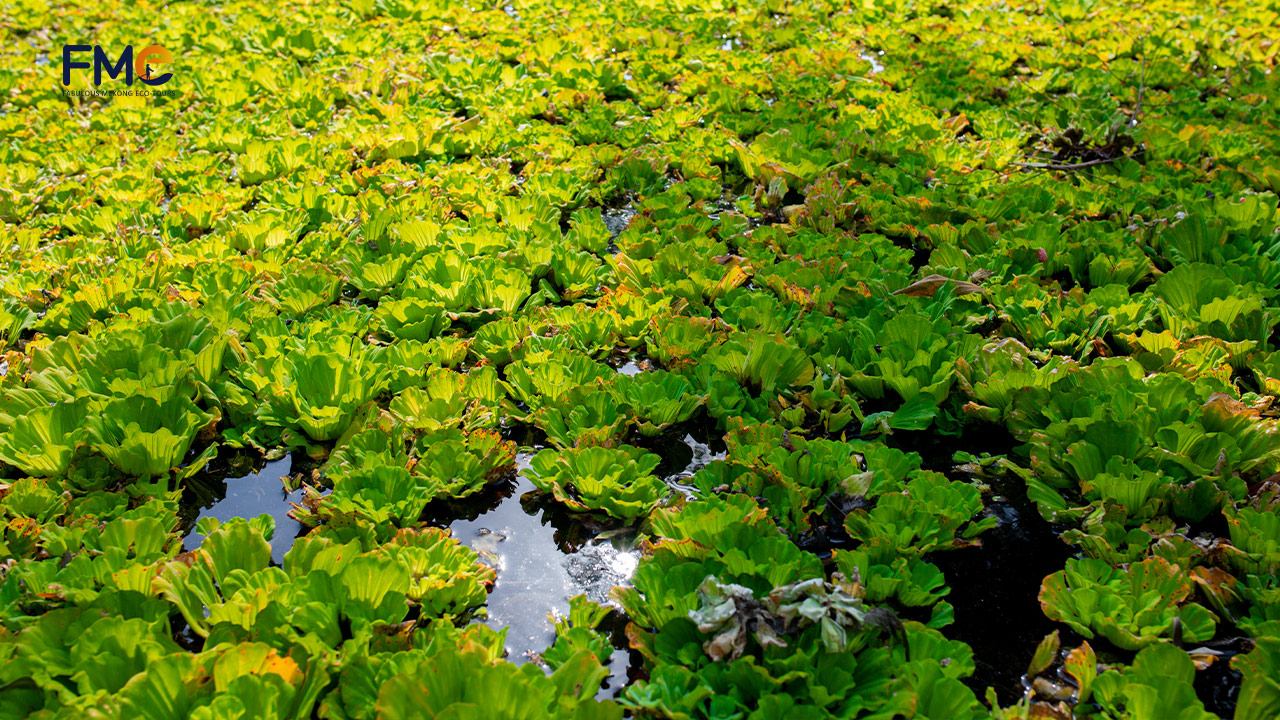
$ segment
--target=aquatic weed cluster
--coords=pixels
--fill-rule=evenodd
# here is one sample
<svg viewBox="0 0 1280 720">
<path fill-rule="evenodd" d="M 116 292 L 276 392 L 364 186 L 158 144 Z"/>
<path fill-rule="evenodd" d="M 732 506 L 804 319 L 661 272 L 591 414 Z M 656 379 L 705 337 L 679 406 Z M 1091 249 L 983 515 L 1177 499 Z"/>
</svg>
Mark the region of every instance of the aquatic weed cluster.
<svg viewBox="0 0 1280 720">
<path fill-rule="evenodd" d="M 234 718 L 972 718 L 1272 718 L 1280 714 L 1280 449 L 1274 400 L 1280 392 L 1276 11 L 1253 3 L 927 2 L 518 0 L 486 8 L 410 0 L 257 3 L 92 4 L 15 0 L 0 15 L 0 134 L 0 514 L 0 717 L 230 720 Z M 578 597 L 537 665 L 503 660 L 504 635 L 479 623 L 495 570 L 431 519 L 429 508 L 477 495 L 515 473 L 518 436 L 541 445 L 524 474 L 544 499 L 604 530 L 632 527 L 645 539 L 631 585 L 614 591 L 643 666 L 617 699 L 596 700 L 611 649 L 602 629 L 609 609 Z M 955 638 L 951 586 L 938 558 L 976 547 L 1000 521 L 1001 493 L 1027 499 L 1071 554 L 1043 580 L 1039 603 L 1060 632 L 1015 652 L 1028 666 L 1020 699 L 983 692 L 970 647 Z M 201 547 L 183 553 L 179 497 L 195 475 L 233 451 L 314 457 L 295 516 L 305 529 L 279 565 L 271 560 L 272 518 L 200 521 Z M 160 44 L 174 53 L 173 97 L 85 97 L 56 85 L 61 43 Z M 656 450 L 691 427 L 708 427 L 725 452 L 674 487 Z"/>
</svg>

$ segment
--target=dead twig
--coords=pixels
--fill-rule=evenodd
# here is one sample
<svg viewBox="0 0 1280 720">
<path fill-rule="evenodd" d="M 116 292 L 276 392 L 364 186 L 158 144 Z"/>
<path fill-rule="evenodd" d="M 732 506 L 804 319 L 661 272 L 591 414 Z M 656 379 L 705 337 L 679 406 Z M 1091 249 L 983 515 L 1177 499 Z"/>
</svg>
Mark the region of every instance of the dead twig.
<svg viewBox="0 0 1280 720">
<path fill-rule="evenodd" d="M 1015 162 L 1008 163 L 1012 166 L 1033 169 L 1039 169 L 1065 171 L 1076 170 L 1115 162 L 1123 158 L 1130 157 L 1129 155 L 1122 155 L 1114 157 L 1098 159 L 1085 162 L 1069 164 L 1045 163 Z"/>
</svg>

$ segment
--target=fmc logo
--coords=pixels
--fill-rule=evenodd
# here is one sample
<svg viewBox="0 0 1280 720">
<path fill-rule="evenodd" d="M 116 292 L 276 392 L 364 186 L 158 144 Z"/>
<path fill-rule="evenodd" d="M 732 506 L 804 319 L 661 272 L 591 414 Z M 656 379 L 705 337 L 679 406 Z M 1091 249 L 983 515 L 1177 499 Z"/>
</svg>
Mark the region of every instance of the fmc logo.
<svg viewBox="0 0 1280 720">
<path fill-rule="evenodd" d="M 113 62 L 100 45 L 64 45 L 62 55 L 62 84 L 68 87 L 71 83 L 71 70 L 93 68 L 94 86 L 101 86 L 104 69 L 111 79 L 116 79 L 123 71 L 125 84 L 131 86 L 135 78 L 150 86 L 159 86 L 169 81 L 173 73 L 155 74 L 151 66 L 173 62 L 173 54 L 159 45 L 149 45 L 134 56 L 133 45 L 127 46 L 118 61 Z M 72 60 L 73 54 L 93 52 L 93 62 Z"/>
</svg>

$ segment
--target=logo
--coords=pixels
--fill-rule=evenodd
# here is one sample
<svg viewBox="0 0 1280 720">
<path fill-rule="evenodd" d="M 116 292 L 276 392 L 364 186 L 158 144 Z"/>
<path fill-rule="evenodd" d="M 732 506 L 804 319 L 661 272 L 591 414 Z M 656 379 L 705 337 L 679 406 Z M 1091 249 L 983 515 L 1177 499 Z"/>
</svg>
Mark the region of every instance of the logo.
<svg viewBox="0 0 1280 720">
<path fill-rule="evenodd" d="M 154 87 L 165 84 L 173 77 L 172 73 L 157 74 L 155 66 L 172 63 L 174 59 L 172 53 L 159 45 L 150 45 L 135 54 L 132 45 L 127 46 L 117 60 L 113 61 L 106 51 L 99 45 L 64 45 L 62 55 L 62 86 L 70 86 L 72 71 L 93 69 L 93 86 L 101 86 L 104 72 L 110 79 L 115 80 L 123 73 L 126 86 L 132 86 L 135 79 L 140 80 L 143 84 Z M 92 52 L 92 61 L 75 59 L 77 55 Z"/>
</svg>

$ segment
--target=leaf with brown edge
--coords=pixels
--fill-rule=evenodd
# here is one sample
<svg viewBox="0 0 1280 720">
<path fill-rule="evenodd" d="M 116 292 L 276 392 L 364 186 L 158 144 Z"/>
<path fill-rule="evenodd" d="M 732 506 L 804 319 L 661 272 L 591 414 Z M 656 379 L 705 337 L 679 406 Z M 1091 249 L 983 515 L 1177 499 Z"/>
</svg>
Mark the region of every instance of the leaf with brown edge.
<svg viewBox="0 0 1280 720">
<path fill-rule="evenodd" d="M 1077 686 L 1076 703 L 1086 702 L 1091 694 L 1092 684 L 1097 675 L 1097 657 L 1087 640 L 1078 647 L 1069 652 L 1063 664 L 1064 670 L 1075 682 Z"/>
<path fill-rule="evenodd" d="M 1190 574 L 1191 578 L 1200 588 L 1208 598 L 1216 610 L 1229 617 L 1234 616 L 1228 608 L 1240 601 L 1235 589 L 1238 581 L 1235 577 L 1221 568 L 1215 567 L 1200 566 L 1193 569 Z"/>
<path fill-rule="evenodd" d="M 892 293 L 916 297 L 933 297 L 941 287 L 948 283 L 953 283 L 955 287 L 955 295 L 959 296 L 984 292 L 978 284 L 962 280 L 954 280 L 939 274 L 932 274 Z"/>
</svg>

